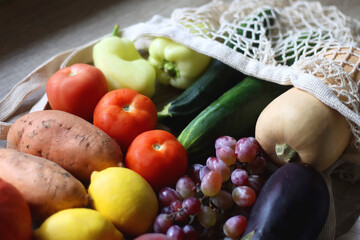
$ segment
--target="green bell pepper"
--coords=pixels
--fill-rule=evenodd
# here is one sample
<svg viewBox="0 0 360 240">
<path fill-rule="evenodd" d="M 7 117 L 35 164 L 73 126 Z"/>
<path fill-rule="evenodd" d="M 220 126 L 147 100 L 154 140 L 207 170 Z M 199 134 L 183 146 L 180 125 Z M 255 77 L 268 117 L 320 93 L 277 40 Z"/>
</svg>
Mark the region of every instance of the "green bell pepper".
<svg viewBox="0 0 360 240">
<path fill-rule="evenodd" d="M 189 87 L 204 71 L 207 67 L 211 59 L 209 56 L 202 54 L 180 44 L 176 43 L 168 38 L 158 37 L 152 41 L 149 47 L 149 53 L 148 62 L 155 68 L 157 80 L 162 84 L 166 85 L 170 85 L 176 88 L 185 89 Z"/>
<path fill-rule="evenodd" d="M 108 82 L 109 90 L 112 90 L 122 88 L 130 88 L 151 98 L 155 93 L 155 80 L 156 74 L 154 69 L 147 60 L 143 58 L 135 47 L 133 42 L 126 38 L 117 36 L 117 26 L 114 30 L 113 35 L 104 38 L 94 45 L 93 50 L 93 56 L 94 66 L 100 69 L 104 74 Z"/>
</svg>

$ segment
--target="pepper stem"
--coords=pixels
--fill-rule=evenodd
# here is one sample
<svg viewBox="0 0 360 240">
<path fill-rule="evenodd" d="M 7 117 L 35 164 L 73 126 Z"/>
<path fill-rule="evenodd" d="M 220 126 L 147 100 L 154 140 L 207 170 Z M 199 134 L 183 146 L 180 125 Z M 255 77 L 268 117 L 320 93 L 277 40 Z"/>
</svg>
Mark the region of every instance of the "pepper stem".
<svg viewBox="0 0 360 240">
<path fill-rule="evenodd" d="M 118 36 L 119 26 L 120 25 L 115 25 L 115 26 L 112 32 L 112 36 Z"/>
<path fill-rule="evenodd" d="M 170 61 L 165 60 L 164 59 L 163 64 L 162 70 L 166 73 L 171 77 L 180 77 L 180 74 L 178 69 L 175 63 Z"/>
<path fill-rule="evenodd" d="M 288 162 L 292 161 L 298 155 L 296 151 L 289 146 L 289 145 L 285 143 L 283 144 L 276 144 L 275 147 L 275 151 L 278 157 L 283 160 L 283 161 Z"/>
</svg>

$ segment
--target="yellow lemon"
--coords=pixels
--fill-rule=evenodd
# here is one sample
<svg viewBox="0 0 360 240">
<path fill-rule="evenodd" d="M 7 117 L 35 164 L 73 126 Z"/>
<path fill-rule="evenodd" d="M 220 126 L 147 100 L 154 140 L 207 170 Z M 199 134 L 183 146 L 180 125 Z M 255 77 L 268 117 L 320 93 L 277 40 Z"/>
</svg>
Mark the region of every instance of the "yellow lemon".
<svg viewBox="0 0 360 240">
<path fill-rule="evenodd" d="M 46 219 L 39 228 L 34 231 L 34 239 L 37 240 L 109 240 L 123 240 L 124 238 L 122 233 L 104 216 L 100 213 L 92 209 L 82 208 L 72 208 L 57 212 Z"/>
<path fill-rule="evenodd" d="M 91 176 L 91 181 L 88 190 L 89 195 L 91 196 L 93 208 L 100 212 L 105 216 L 112 221 L 115 226 L 124 234 L 130 236 L 137 236 L 146 232 L 152 225 L 158 211 L 158 202 L 156 194 L 148 182 L 140 175 L 134 171 L 124 167 L 111 167 L 98 172 L 93 172 Z"/>
</svg>

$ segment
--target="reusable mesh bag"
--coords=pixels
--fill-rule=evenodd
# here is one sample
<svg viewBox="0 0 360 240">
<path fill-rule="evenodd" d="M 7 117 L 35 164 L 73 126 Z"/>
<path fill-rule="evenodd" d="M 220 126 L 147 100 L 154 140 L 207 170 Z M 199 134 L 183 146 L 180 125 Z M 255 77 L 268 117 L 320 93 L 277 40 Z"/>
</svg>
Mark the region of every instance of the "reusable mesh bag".
<svg viewBox="0 0 360 240">
<path fill-rule="evenodd" d="M 292 0 L 244 0 L 222 1 L 214 0 L 198 8 L 184 8 L 174 10 L 169 19 L 157 15 L 148 21 L 127 27 L 122 29 L 122 35 L 134 41 L 137 49 L 146 51 L 152 39 L 157 36 L 163 36 L 217 59 L 250 76 L 284 85 L 292 85 L 308 92 L 330 107 L 335 109 L 346 118 L 354 136 L 352 142 L 340 158 L 324 175 L 332 193 L 330 174 L 337 174 L 341 179 L 352 182 L 360 180 L 360 81 L 359 67 L 360 51 L 358 47 L 360 42 L 360 22 L 345 15 L 333 6 L 324 6 L 319 2 L 312 2 Z M 57 69 L 81 62 L 92 63 L 92 48 L 102 37 L 83 46 L 58 55 L 34 71 L 16 86 L 0 103 L 0 138 L 5 139 L 15 112 L 30 93 L 43 87 L 48 79 Z M 334 239 L 335 231 L 335 218 L 333 197 L 331 197 L 331 210 L 326 224 L 319 238 L 325 240 Z M 47 108 L 47 99 L 45 94 L 29 111 L 41 110 Z"/>
</svg>

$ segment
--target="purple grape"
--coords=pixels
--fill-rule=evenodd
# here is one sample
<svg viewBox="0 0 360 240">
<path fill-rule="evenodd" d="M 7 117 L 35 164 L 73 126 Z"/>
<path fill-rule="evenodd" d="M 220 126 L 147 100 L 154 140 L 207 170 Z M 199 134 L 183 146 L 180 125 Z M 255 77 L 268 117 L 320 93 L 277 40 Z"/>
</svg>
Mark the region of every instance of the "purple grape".
<svg viewBox="0 0 360 240">
<path fill-rule="evenodd" d="M 248 172 L 246 170 L 239 168 L 238 168 L 234 170 L 233 171 L 231 174 L 231 182 L 236 186 L 243 186 L 248 185 L 249 179 Z"/>
<path fill-rule="evenodd" d="M 220 192 L 216 195 L 212 197 L 211 198 L 212 203 L 217 207 L 222 209 L 225 210 L 229 209 L 233 206 L 234 202 L 231 193 L 228 192 L 224 190 L 220 190 Z"/>
<path fill-rule="evenodd" d="M 207 166 L 203 166 L 200 170 L 199 173 L 200 181 L 202 181 L 205 175 L 209 172 L 210 172 L 210 170 Z"/>
<path fill-rule="evenodd" d="M 261 189 L 265 183 L 265 181 L 261 176 L 257 175 L 250 175 L 249 177 L 249 181 L 248 186 L 252 188 L 255 192 L 258 195 Z"/>
<path fill-rule="evenodd" d="M 216 171 L 220 174 L 222 178 L 222 182 L 225 182 L 230 179 L 231 171 L 228 165 L 223 161 L 222 160 L 215 157 L 208 157 L 206 161 L 206 166 L 211 170 Z"/>
<path fill-rule="evenodd" d="M 169 206 L 171 203 L 172 202 L 176 200 L 180 200 L 181 201 L 182 199 L 181 195 L 174 189 L 169 187 L 165 187 L 160 190 L 158 196 L 160 205 L 164 207 L 167 206 Z"/>
<path fill-rule="evenodd" d="M 186 199 L 182 202 L 182 207 L 185 213 L 189 215 L 194 215 L 198 213 L 200 209 L 201 205 L 201 204 L 200 200 L 194 197 L 190 197 Z"/>
<path fill-rule="evenodd" d="M 222 136 L 218 138 L 215 141 L 215 149 L 216 149 L 220 146 L 225 146 L 229 147 L 233 149 L 235 149 L 235 146 L 237 142 L 236 139 L 230 136 Z"/>
<path fill-rule="evenodd" d="M 226 163 L 229 166 L 233 165 L 236 161 L 236 158 L 235 151 L 233 148 L 226 146 L 220 146 L 216 148 L 216 157 L 220 159 Z"/>
<path fill-rule="evenodd" d="M 199 213 L 197 215 L 198 222 L 205 228 L 208 228 L 214 226 L 216 223 L 216 213 L 210 207 L 206 206 L 201 206 Z"/>
<path fill-rule="evenodd" d="M 260 147 L 257 141 L 254 137 L 246 137 L 238 140 L 235 147 L 235 153 L 237 158 L 239 162 L 252 162 L 255 158 L 260 148 Z"/>
<path fill-rule="evenodd" d="M 166 235 L 173 240 L 182 240 L 184 235 L 183 229 L 177 225 L 173 225 L 167 230 Z"/>
<path fill-rule="evenodd" d="M 153 226 L 154 232 L 159 233 L 166 233 L 169 228 L 173 225 L 173 221 L 171 217 L 167 214 L 161 213 L 156 218 L 153 224 Z"/>
<path fill-rule="evenodd" d="M 176 184 L 176 190 L 182 197 L 184 199 L 195 195 L 195 185 L 194 181 L 188 176 L 186 175 L 180 178 L 179 178 Z"/>
<path fill-rule="evenodd" d="M 188 171 L 188 175 L 194 182 L 195 183 L 199 183 L 201 182 L 200 177 L 200 169 L 204 166 L 201 164 L 195 163 L 197 164 L 193 164 L 189 167 Z"/>
<path fill-rule="evenodd" d="M 251 188 L 247 186 L 237 186 L 232 192 L 232 196 L 234 201 L 238 206 L 243 207 L 249 207 L 253 205 L 256 200 L 256 195 L 255 191 Z"/>
<path fill-rule="evenodd" d="M 206 174 L 203 178 L 201 183 L 200 188 L 204 195 L 210 197 L 215 195 L 221 190 L 222 184 L 222 178 L 220 174 L 216 171 L 211 170 L 211 171 Z"/>
<path fill-rule="evenodd" d="M 183 223 L 184 222 L 188 219 L 188 215 L 187 214 L 184 210 L 185 209 L 182 209 L 178 211 L 175 214 L 175 221 L 179 223 Z"/>
<path fill-rule="evenodd" d="M 174 200 L 176 201 L 171 202 L 170 206 L 173 212 L 175 212 L 179 211 L 182 207 L 182 201 L 178 200 Z"/>
<path fill-rule="evenodd" d="M 194 227 L 190 225 L 185 225 L 183 228 L 184 235 L 183 240 L 196 240 L 197 236 L 197 233 Z"/>
<path fill-rule="evenodd" d="M 162 210 L 159 212 L 169 214 L 173 212 L 173 210 L 171 206 L 166 206 L 160 209 Z"/>
<path fill-rule="evenodd" d="M 266 163 L 266 159 L 264 157 L 260 156 L 256 156 L 254 160 L 247 165 L 247 168 L 246 168 L 249 173 L 252 174 L 260 175 L 264 173 L 266 169 L 267 164 Z"/>
<path fill-rule="evenodd" d="M 223 231 L 226 236 L 232 238 L 236 238 L 242 235 L 245 230 L 247 224 L 247 220 L 244 216 L 240 215 L 236 215 L 234 216 L 229 218 L 225 223 L 223 227 Z"/>
</svg>

